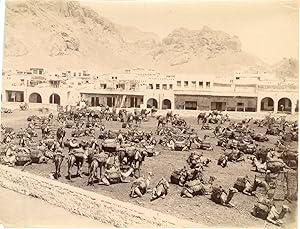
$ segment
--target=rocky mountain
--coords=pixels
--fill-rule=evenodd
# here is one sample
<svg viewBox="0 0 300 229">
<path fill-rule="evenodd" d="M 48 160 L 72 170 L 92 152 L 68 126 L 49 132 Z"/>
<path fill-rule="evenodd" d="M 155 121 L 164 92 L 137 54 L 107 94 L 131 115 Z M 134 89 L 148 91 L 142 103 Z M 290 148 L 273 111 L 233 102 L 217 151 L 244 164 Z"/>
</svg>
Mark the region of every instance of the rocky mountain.
<svg viewBox="0 0 300 229">
<path fill-rule="evenodd" d="M 282 79 L 298 79 L 298 77 L 299 65 L 298 60 L 291 58 L 284 58 L 279 62 L 273 65 L 272 68 L 276 75 L 278 77 Z"/>
<path fill-rule="evenodd" d="M 124 40 L 125 41 L 129 43 L 134 43 L 140 41 L 152 41 L 158 43 L 160 42 L 160 39 L 158 35 L 154 33 L 150 32 L 144 32 L 134 27 L 121 25 L 115 24 L 116 29 L 117 28 Z"/>
<path fill-rule="evenodd" d="M 36 66 L 44 67 L 50 70 L 85 69 L 92 71 L 111 71 L 115 69 L 137 67 L 152 68 L 162 72 L 179 73 L 205 73 L 228 74 L 241 68 L 249 67 L 263 69 L 268 67 L 265 63 L 256 57 L 243 52 L 241 42 L 237 36 L 233 36 L 221 31 L 216 31 L 205 26 L 200 30 L 189 30 L 185 28 L 178 28 L 161 40 L 155 33 L 144 32 L 132 27 L 115 24 L 92 9 L 75 1 L 57 0 L 20 0 L 16 1 L 6 1 L 6 8 L 4 52 L 4 68 L 26 68 Z"/>
</svg>

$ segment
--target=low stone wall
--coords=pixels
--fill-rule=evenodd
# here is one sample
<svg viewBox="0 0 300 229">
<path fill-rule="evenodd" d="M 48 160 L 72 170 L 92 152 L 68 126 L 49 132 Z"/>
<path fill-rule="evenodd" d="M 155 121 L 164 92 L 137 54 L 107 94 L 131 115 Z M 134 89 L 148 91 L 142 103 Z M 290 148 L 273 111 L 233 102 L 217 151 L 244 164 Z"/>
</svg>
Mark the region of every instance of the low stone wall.
<svg viewBox="0 0 300 229">
<path fill-rule="evenodd" d="M 117 200 L 95 193 L 42 177 L 38 176 L 12 168 L 0 165 L 0 186 L 16 191 L 20 193 L 38 198 L 63 208 L 77 214 L 98 220 L 103 223 L 112 225 L 116 227 L 203 227 L 203 225 L 196 224 L 188 221 L 179 219 L 162 213 Z"/>
</svg>

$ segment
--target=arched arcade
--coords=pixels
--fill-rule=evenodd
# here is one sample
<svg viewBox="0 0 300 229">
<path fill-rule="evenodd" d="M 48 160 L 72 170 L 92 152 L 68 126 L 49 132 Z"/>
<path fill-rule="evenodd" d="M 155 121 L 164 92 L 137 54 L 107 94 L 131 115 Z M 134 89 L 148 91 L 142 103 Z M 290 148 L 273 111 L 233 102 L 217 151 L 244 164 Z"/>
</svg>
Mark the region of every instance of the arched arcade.
<svg viewBox="0 0 300 229">
<path fill-rule="evenodd" d="M 157 109 L 158 109 L 158 103 L 156 99 L 152 98 L 150 98 L 149 100 L 148 98 L 147 104 L 147 108 L 152 108 L 153 107 Z"/>
<path fill-rule="evenodd" d="M 42 98 L 40 94 L 38 93 L 32 93 L 31 95 L 30 93 L 29 99 L 29 103 L 42 103 Z"/>
</svg>

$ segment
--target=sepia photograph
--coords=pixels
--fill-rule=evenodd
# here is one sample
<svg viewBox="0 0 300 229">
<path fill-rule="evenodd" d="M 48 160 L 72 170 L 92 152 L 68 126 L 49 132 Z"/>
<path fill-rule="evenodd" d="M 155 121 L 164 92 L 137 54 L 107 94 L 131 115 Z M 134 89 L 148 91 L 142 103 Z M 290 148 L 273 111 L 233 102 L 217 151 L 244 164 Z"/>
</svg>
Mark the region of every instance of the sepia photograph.
<svg viewBox="0 0 300 229">
<path fill-rule="evenodd" d="M 78 227 L 91 228 L 156 228 L 298 228 L 298 116 L 299 96 L 298 92 L 299 52 L 299 5 L 297 0 L 0 0 L 0 41 L 1 45 L 0 66 L 2 71 L 1 86 L 0 183 L 0 224 L 7 228 L 28 228 L 37 227 L 60 228 Z"/>
</svg>

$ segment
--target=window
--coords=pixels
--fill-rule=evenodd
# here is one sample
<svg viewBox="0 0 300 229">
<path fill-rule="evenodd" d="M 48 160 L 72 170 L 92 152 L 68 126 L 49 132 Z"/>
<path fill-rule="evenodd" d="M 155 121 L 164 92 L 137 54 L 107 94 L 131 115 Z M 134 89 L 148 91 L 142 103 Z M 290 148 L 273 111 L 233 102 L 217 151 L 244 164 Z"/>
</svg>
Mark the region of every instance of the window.
<svg viewBox="0 0 300 229">
<path fill-rule="evenodd" d="M 202 88 L 203 88 L 203 82 L 201 80 L 199 83 L 199 87 Z"/>
<path fill-rule="evenodd" d="M 160 84 L 156 84 L 156 89 L 160 89 Z"/>
<path fill-rule="evenodd" d="M 44 71 L 40 70 L 39 69 L 39 74 L 42 75 L 42 72 Z"/>
<path fill-rule="evenodd" d="M 195 89 L 196 85 L 196 81 L 192 81 L 192 87 L 194 87 Z"/>
<path fill-rule="evenodd" d="M 206 82 L 206 87 L 209 88 L 210 88 L 210 82 Z"/>
<path fill-rule="evenodd" d="M 81 76 L 81 73 L 79 71 L 78 75 Z"/>
<path fill-rule="evenodd" d="M 167 90 L 167 84 L 163 84 L 162 87 L 163 90 Z"/>
<path fill-rule="evenodd" d="M 73 76 L 76 76 L 76 73 L 74 72 Z"/>
<path fill-rule="evenodd" d="M 184 81 L 184 87 L 188 87 L 188 81 Z"/>
<path fill-rule="evenodd" d="M 177 81 L 177 87 L 181 87 L 181 81 Z"/>
<path fill-rule="evenodd" d="M 197 101 L 185 101 L 185 110 L 197 110 Z"/>
<path fill-rule="evenodd" d="M 94 107 L 95 105 L 95 97 L 91 97 L 91 106 Z"/>
<path fill-rule="evenodd" d="M 106 89 L 107 85 L 105 84 L 100 84 L 100 88 L 102 89 Z"/>
<path fill-rule="evenodd" d="M 153 84 L 149 84 L 149 89 L 153 89 Z"/>
<path fill-rule="evenodd" d="M 169 84 L 169 89 L 173 90 L 171 89 L 173 89 L 173 84 Z"/>
<path fill-rule="evenodd" d="M 115 106 L 115 98 L 113 97 L 107 97 L 107 105 L 108 107 L 112 107 Z"/>
<path fill-rule="evenodd" d="M 237 103 L 237 109 L 235 110 L 240 111 L 244 111 L 244 103 Z"/>
<path fill-rule="evenodd" d="M 6 91 L 7 99 L 8 102 L 24 102 L 24 92 L 10 91 Z"/>
<path fill-rule="evenodd" d="M 130 90 L 135 90 L 136 86 L 136 84 L 132 83 L 130 86 Z"/>
</svg>

